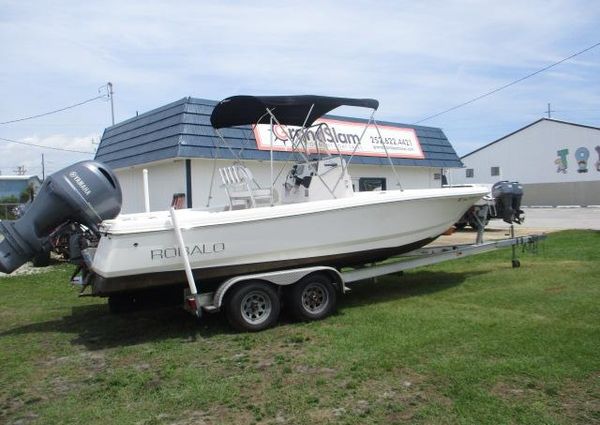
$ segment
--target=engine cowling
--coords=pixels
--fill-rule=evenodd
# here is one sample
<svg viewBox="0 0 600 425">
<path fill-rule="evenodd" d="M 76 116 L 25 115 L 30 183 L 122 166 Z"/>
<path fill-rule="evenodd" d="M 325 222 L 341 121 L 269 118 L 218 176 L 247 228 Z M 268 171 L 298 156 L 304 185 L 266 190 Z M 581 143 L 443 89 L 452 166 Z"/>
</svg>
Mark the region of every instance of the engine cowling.
<svg viewBox="0 0 600 425">
<path fill-rule="evenodd" d="M 67 167 L 47 177 L 34 200 L 29 206 L 22 217 L 17 220 L 0 222 L 0 232 L 4 235 L 4 239 L 0 244 L 0 271 L 10 273 L 36 255 L 48 249 L 48 236 L 60 226 L 70 222 L 82 224 L 93 231 L 97 231 L 97 225 L 104 220 L 114 218 L 119 214 L 122 203 L 122 193 L 118 180 L 110 168 L 98 161 L 82 161 Z"/>
<path fill-rule="evenodd" d="M 517 182 L 501 181 L 494 184 L 492 188 L 492 195 L 495 199 L 497 215 L 510 225 L 514 222 L 521 223 L 522 219 L 520 215 L 524 212 L 520 209 L 523 192 L 523 186 Z"/>
</svg>

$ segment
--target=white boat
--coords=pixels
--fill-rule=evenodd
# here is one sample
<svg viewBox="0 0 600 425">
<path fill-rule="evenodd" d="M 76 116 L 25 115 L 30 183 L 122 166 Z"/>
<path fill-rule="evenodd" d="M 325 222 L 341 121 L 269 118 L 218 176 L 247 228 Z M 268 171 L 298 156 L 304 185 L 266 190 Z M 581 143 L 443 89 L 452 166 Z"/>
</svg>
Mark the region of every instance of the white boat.
<svg viewBox="0 0 600 425">
<path fill-rule="evenodd" d="M 219 171 L 230 200 L 229 205 L 204 209 L 177 210 L 178 227 L 182 230 L 185 254 L 174 230 L 173 213 L 168 211 L 120 215 L 113 219 L 104 221 L 99 227 L 101 236 L 96 248 L 85 250 L 89 272 L 85 280 L 95 295 L 100 295 L 185 282 L 184 262 L 188 260 L 195 279 L 200 282 L 223 279 L 243 273 L 264 272 L 304 266 L 326 265 L 338 268 L 374 262 L 424 246 L 446 231 L 476 202 L 489 190 L 485 187 L 471 186 L 448 188 L 354 192 L 345 159 L 341 156 L 324 155 L 317 159 L 309 158 L 308 142 L 300 129 L 294 143 L 303 159 L 292 167 L 283 188 L 256 188 L 248 169 L 239 163 Z M 258 123 L 266 118 L 271 125 L 294 125 L 307 129 L 322 115 L 339 106 L 346 105 L 377 108 L 377 101 L 370 99 L 353 99 L 307 96 L 267 97 L 236 96 L 224 100 L 215 108 L 211 120 L 216 131 L 223 127 Z"/>
<path fill-rule="evenodd" d="M 273 135 L 285 125 L 299 127 L 286 132 L 286 142 L 299 160 L 291 166 L 282 187 L 274 187 L 273 160 L 271 164 L 270 187 L 258 188 L 250 170 L 239 161 L 218 171 L 229 201 L 222 206 L 120 215 L 122 193 L 115 174 L 103 164 L 93 161 L 83 161 L 56 172 L 46 179 L 35 200 L 17 221 L 0 221 L 0 271 L 10 273 L 36 255 L 45 252 L 58 241 L 68 240 L 70 261 L 78 265 L 71 280 L 81 284 L 81 295 L 89 287 L 92 295 L 108 297 L 111 311 L 127 310 L 147 295 L 177 296 L 193 314 L 224 309 L 230 322 L 236 329 L 256 331 L 276 324 L 283 298 L 292 316 L 300 320 L 316 320 L 324 318 L 335 310 L 337 294 L 348 290 L 344 283 L 457 257 L 467 252 L 452 248 L 434 255 L 393 264 L 372 264 L 395 255 L 415 250 L 435 239 L 449 228 L 490 189 L 484 186 L 441 187 L 436 189 L 388 190 L 355 193 L 347 166 L 355 152 L 345 147 L 344 156 L 325 120 L 314 125 L 316 119 L 338 106 L 347 105 L 377 109 L 378 102 L 371 99 L 353 99 L 307 96 L 269 97 L 236 96 L 223 101 L 215 107 L 210 120 L 218 136 L 222 127 L 261 123 L 266 119 L 270 126 L 270 148 L 273 152 Z M 396 149 L 404 141 L 385 139 L 371 118 L 362 134 L 373 125 L 379 134 L 370 137 L 370 143 L 384 153 L 398 178 L 386 146 L 389 141 Z M 513 267 L 519 263 L 514 256 L 514 245 L 519 242 L 512 237 Z M 471 251 L 484 252 L 492 247 L 482 245 Z M 358 137 L 352 140 L 355 151 L 363 139 Z"/>
</svg>

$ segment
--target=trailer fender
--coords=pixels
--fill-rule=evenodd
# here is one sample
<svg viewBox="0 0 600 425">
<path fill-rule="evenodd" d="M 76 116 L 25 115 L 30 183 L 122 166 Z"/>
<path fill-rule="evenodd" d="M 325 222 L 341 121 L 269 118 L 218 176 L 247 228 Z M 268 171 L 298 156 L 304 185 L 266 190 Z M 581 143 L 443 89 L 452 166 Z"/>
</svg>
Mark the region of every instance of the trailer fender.
<svg viewBox="0 0 600 425">
<path fill-rule="evenodd" d="M 260 280 L 265 281 L 277 286 L 285 286 L 292 285 L 311 273 L 319 272 L 323 272 L 330 276 L 337 290 L 341 293 L 345 292 L 349 289 L 345 287 L 343 278 L 339 271 L 332 267 L 324 266 L 316 266 L 304 268 L 294 269 L 263 273 L 244 275 L 231 278 L 221 284 L 216 291 L 213 302 L 214 307 L 218 309 L 222 306 L 227 292 L 234 286 L 243 282 Z"/>
</svg>

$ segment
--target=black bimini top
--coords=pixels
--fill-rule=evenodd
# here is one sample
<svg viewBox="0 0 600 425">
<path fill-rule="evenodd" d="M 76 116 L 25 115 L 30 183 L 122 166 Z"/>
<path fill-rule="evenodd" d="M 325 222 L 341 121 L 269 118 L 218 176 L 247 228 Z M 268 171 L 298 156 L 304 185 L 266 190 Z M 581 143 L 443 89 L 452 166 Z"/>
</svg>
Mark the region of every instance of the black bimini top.
<svg viewBox="0 0 600 425">
<path fill-rule="evenodd" d="M 341 106 L 352 106 L 369 108 L 376 110 L 380 103 L 374 99 L 362 99 L 305 95 L 297 96 L 235 96 L 227 98 L 218 103 L 211 114 L 211 123 L 214 128 L 218 128 L 261 123 L 268 123 L 270 119 L 267 108 L 271 111 L 281 125 L 305 126 L 311 126 L 315 120 L 334 109 Z"/>
</svg>

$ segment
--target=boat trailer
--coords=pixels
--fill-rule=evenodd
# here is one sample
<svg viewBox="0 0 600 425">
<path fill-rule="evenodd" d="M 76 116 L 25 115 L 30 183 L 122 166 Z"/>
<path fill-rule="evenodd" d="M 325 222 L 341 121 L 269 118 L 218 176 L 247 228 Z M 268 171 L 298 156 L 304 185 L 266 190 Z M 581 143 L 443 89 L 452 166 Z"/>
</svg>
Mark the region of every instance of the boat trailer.
<svg viewBox="0 0 600 425">
<path fill-rule="evenodd" d="M 346 284 L 374 280 L 382 276 L 401 273 L 408 270 L 492 251 L 497 249 L 511 247 L 512 251 L 511 263 L 513 268 L 521 267 L 517 253 L 518 247 L 523 252 L 537 253 L 538 242 L 546 238 L 546 234 L 536 234 L 521 236 L 514 236 L 514 225 L 510 225 L 510 237 L 504 239 L 482 242 L 483 227 L 478 230 L 476 243 L 439 246 L 419 249 L 375 263 L 339 270 L 330 266 L 317 266 L 235 276 L 221 283 L 214 292 L 198 293 L 196 283 L 189 267 L 186 251 L 182 248 L 188 283 L 184 296 L 184 309 L 199 318 L 203 312 L 212 313 L 225 309 L 230 323 L 238 330 L 251 331 L 258 331 L 270 326 L 278 319 L 268 316 L 279 315 L 280 305 L 273 306 L 273 299 L 281 296 L 288 301 L 294 317 L 301 320 L 318 320 L 334 312 L 337 293 L 343 294 L 351 290 Z M 177 224 L 175 210 L 170 210 L 179 243 L 184 246 L 184 242 Z M 280 293 L 275 292 L 273 287 L 278 289 Z"/>
</svg>

